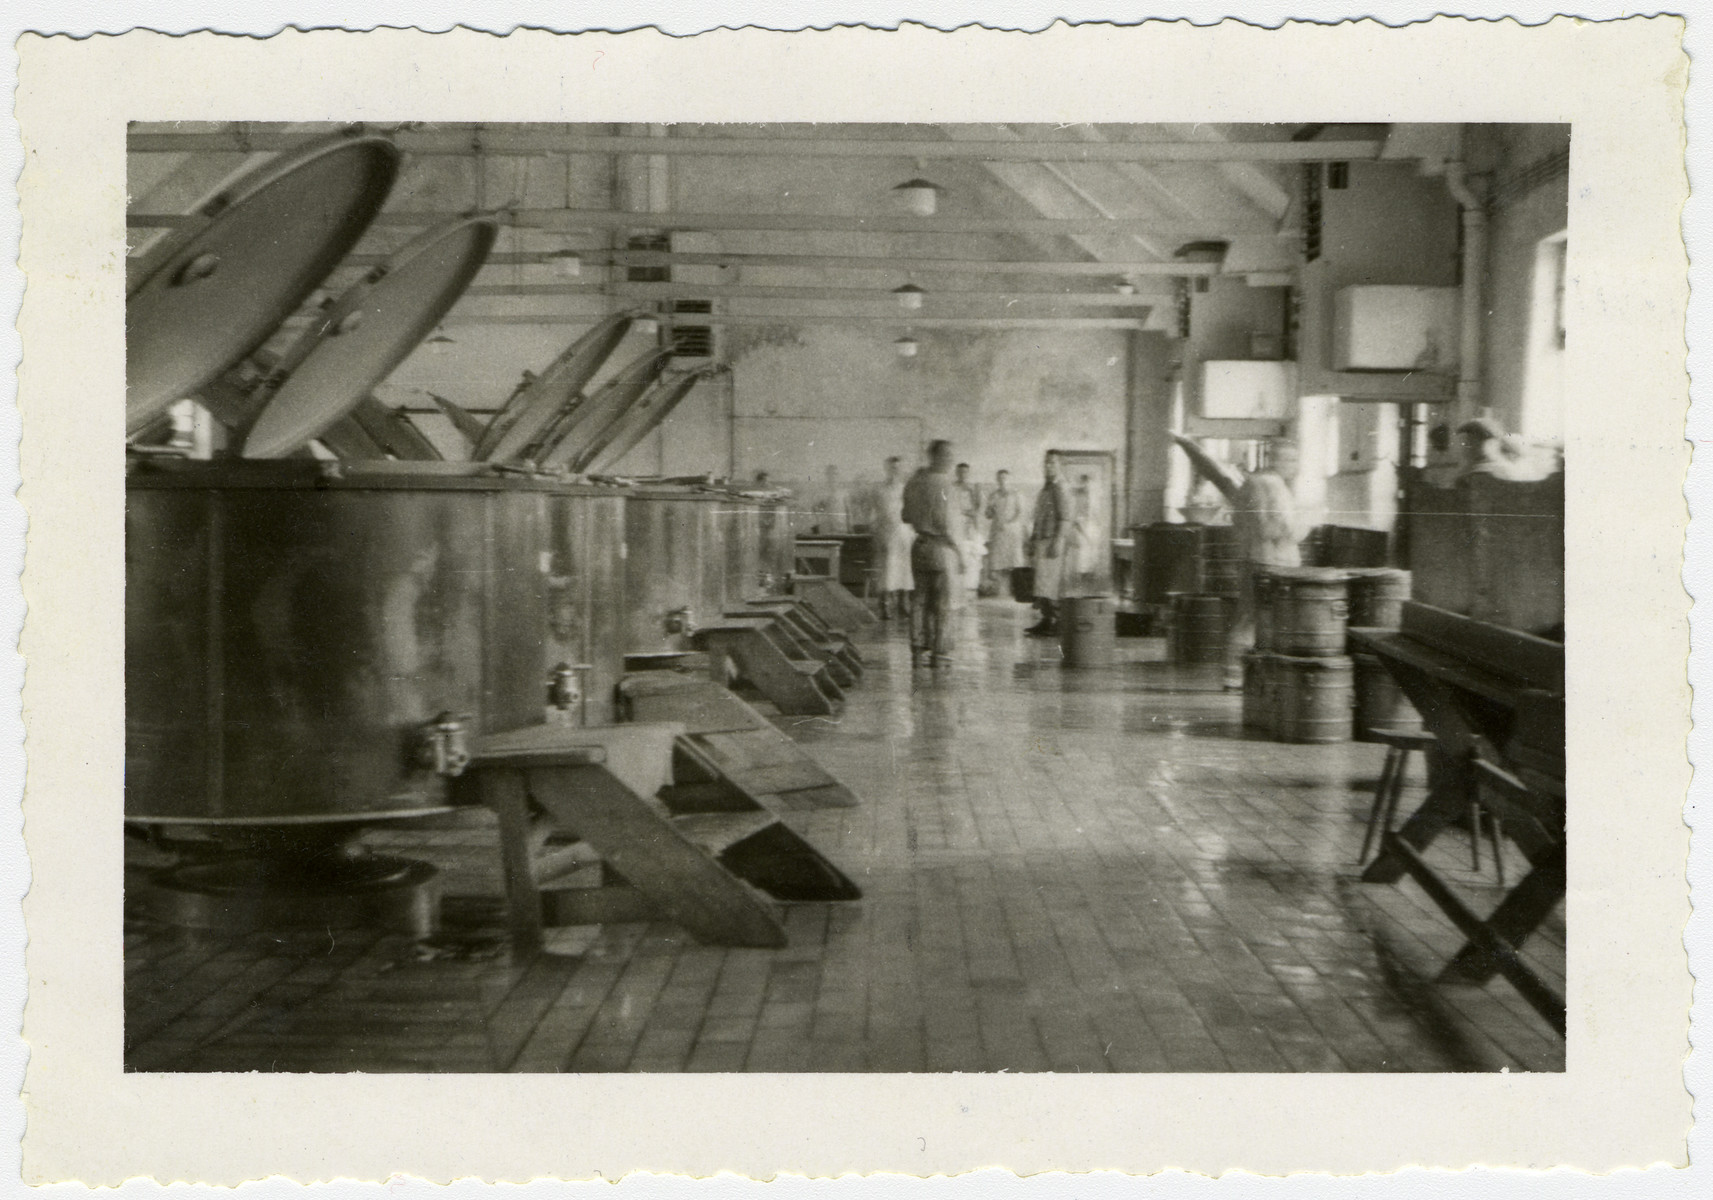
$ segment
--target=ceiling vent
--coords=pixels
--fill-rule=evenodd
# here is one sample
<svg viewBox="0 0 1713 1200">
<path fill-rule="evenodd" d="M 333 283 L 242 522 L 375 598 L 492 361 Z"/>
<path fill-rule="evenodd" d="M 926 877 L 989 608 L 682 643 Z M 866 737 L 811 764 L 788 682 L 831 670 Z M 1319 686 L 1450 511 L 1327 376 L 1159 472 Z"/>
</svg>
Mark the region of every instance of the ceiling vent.
<svg viewBox="0 0 1713 1200">
<path fill-rule="evenodd" d="M 674 360 L 690 359 L 708 361 L 715 357 L 714 327 L 710 324 L 686 322 L 685 315 L 711 315 L 713 306 L 710 300 L 680 300 L 667 303 L 665 310 L 679 318 L 662 330 L 663 348 L 669 339 Z"/>
<path fill-rule="evenodd" d="M 696 316 L 712 316 L 715 302 L 707 299 L 668 299 L 658 303 L 656 309 L 664 318 L 659 327 L 660 346 L 671 351 L 675 366 L 687 367 L 714 362 L 718 356 L 717 327 L 711 323 L 695 321 Z M 664 264 L 657 266 L 632 266 L 627 269 L 626 280 L 633 283 L 671 283 L 715 285 L 720 279 L 718 266 Z M 710 234 L 682 233 L 637 235 L 627 239 L 626 248 L 632 251 L 698 253 L 715 253 L 719 248 Z"/>
<path fill-rule="evenodd" d="M 708 299 L 687 299 L 671 301 L 661 309 L 675 318 L 662 337 L 670 336 L 670 342 L 663 340 L 662 346 L 671 348 L 674 367 L 691 367 L 719 362 L 722 348 L 718 325 L 696 320 L 696 316 L 711 316 L 717 312 L 719 302 Z M 674 264 L 670 269 L 670 281 L 691 286 L 717 287 L 724 282 L 724 273 L 718 264 Z M 670 234 L 670 249 L 678 253 L 716 255 L 721 249 L 716 235 L 702 231 L 687 231 Z"/>
</svg>

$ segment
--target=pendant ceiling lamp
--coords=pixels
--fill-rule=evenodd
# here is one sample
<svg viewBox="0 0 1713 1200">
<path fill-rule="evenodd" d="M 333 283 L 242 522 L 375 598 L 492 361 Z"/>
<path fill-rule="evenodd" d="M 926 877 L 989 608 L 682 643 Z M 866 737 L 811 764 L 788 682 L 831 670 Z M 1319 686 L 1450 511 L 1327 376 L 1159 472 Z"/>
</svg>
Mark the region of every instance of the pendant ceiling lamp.
<svg viewBox="0 0 1713 1200">
<path fill-rule="evenodd" d="M 925 290 L 911 283 L 906 284 L 894 289 L 892 294 L 896 297 L 901 308 L 908 310 L 920 309 L 923 305 Z"/>
<path fill-rule="evenodd" d="M 898 339 L 894 343 L 895 352 L 899 358 L 904 359 L 914 358 L 919 352 L 919 344 L 917 340 L 907 335 Z"/>
<path fill-rule="evenodd" d="M 575 250 L 565 250 L 553 254 L 550 259 L 552 271 L 555 276 L 562 278 L 575 278 L 581 274 L 582 258 Z"/>
<path fill-rule="evenodd" d="M 893 192 L 906 211 L 919 216 L 930 216 L 935 213 L 937 206 L 937 196 L 941 189 L 936 185 L 922 178 L 914 178 L 894 187 Z"/>
<path fill-rule="evenodd" d="M 441 355 L 446 353 L 448 347 L 455 344 L 455 340 L 446 333 L 443 327 L 438 327 L 433 334 L 425 340 L 424 344 L 432 354 Z"/>
</svg>

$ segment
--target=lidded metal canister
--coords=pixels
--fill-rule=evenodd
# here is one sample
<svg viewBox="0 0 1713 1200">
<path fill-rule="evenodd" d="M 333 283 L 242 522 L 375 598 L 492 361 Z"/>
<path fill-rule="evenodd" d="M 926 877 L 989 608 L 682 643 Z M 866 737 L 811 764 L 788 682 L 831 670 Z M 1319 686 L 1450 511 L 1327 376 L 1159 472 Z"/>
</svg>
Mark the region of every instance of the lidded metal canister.
<svg viewBox="0 0 1713 1200">
<path fill-rule="evenodd" d="M 1280 654 L 1302 656 L 1336 656 L 1345 653 L 1348 608 L 1347 593 L 1348 571 L 1328 568 L 1273 568 L 1270 573 L 1271 644 Z"/>
<path fill-rule="evenodd" d="M 1242 723 L 1245 728 L 1271 733 L 1273 722 L 1272 692 L 1273 686 L 1272 676 L 1274 655 L 1259 651 L 1245 652 L 1243 660 L 1243 682 L 1241 707 Z"/>
<path fill-rule="evenodd" d="M 1402 605 L 1410 596 L 1411 575 L 1408 571 L 1392 568 L 1362 568 L 1351 570 L 1348 586 L 1348 622 L 1350 627 L 1395 630 L 1401 627 Z"/>
<path fill-rule="evenodd" d="M 1133 529 L 1132 535 L 1136 543 L 1134 592 L 1139 603 L 1163 606 L 1169 604 L 1172 593 L 1196 593 L 1202 590 L 1199 552 L 1202 526 L 1161 522 Z"/>
<path fill-rule="evenodd" d="M 1228 627 L 1227 606 L 1224 597 L 1207 594 L 1176 594 L 1171 597 L 1172 609 L 1169 650 L 1172 661 L 1182 664 L 1216 663 L 1224 660 Z"/>
<path fill-rule="evenodd" d="M 1258 566 L 1251 571 L 1250 578 L 1255 617 L 1254 640 L 1254 650 L 1271 653 L 1276 647 L 1274 627 L 1273 594 L 1273 576 L 1267 568 Z"/>
<path fill-rule="evenodd" d="M 1062 597 L 1059 617 L 1063 665 L 1076 668 L 1110 666 L 1116 658 L 1116 612 L 1111 598 L 1106 596 Z"/>
<path fill-rule="evenodd" d="M 1199 558 L 1201 591 L 1229 598 L 1236 598 L 1242 583 L 1242 550 L 1236 527 L 1229 525 L 1207 525 L 1199 527 L 1201 533 Z"/>
<path fill-rule="evenodd" d="M 1274 703 L 1275 736 L 1286 742 L 1327 744 L 1347 742 L 1351 739 L 1353 694 L 1352 661 L 1346 656 L 1301 657 L 1275 654 L 1273 661 L 1276 683 Z"/>
</svg>

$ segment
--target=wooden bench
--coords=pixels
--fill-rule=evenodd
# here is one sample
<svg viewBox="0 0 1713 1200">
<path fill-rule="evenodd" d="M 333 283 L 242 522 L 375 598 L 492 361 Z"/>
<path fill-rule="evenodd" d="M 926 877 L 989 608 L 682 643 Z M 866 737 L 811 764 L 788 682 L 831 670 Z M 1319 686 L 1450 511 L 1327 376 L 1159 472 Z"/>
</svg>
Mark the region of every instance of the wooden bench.
<svg viewBox="0 0 1713 1200">
<path fill-rule="evenodd" d="M 1521 960 L 1516 951 L 1565 895 L 1564 728 L 1563 645 L 1415 602 L 1406 602 L 1400 631 L 1352 630 L 1353 644 L 1379 657 L 1419 712 L 1438 745 L 1440 768 L 1425 800 L 1401 827 L 1382 836 L 1380 853 L 1361 875 L 1364 882 L 1388 884 L 1409 873 L 1469 939 L 1447 968 L 1444 977 L 1482 982 L 1501 972 L 1560 1033 L 1565 1029 L 1564 999 Z M 1531 866 L 1487 919 L 1479 919 L 1421 855 L 1440 833 L 1469 810 L 1472 799 L 1490 812 Z"/>
</svg>

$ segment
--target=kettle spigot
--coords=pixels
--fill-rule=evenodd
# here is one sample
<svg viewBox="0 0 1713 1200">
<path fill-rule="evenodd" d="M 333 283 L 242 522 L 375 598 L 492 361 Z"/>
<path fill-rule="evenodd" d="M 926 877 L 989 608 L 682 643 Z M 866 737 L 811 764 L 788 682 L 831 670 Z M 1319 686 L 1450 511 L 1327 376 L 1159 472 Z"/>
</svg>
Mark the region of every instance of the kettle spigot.
<svg viewBox="0 0 1713 1200">
<path fill-rule="evenodd" d="M 419 728 L 417 754 L 419 765 L 445 777 L 460 776 L 470 761 L 469 739 L 466 719 L 445 710 Z"/>
</svg>

